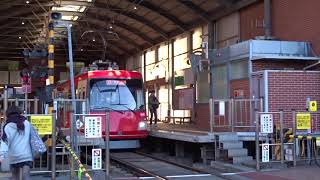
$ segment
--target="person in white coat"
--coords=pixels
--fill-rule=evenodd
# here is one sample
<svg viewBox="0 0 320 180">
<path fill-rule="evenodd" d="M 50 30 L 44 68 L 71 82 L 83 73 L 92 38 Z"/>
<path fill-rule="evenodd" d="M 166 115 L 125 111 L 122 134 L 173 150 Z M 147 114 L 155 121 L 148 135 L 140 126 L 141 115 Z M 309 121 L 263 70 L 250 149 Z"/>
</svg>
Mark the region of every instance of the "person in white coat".
<svg viewBox="0 0 320 180">
<path fill-rule="evenodd" d="M 10 166 L 12 173 L 12 180 L 19 180 L 21 176 L 23 180 L 30 180 L 30 169 L 32 166 L 33 158 L 30 141 L 31 124 L 27 121 L 25 117 L 21 115 L 22 111 L 16 106 L 13 106 L 8 108 L 6 112 L 7 120 L 4 126 L 4 131 L 1 138 L 2 142 L 1 145 L 2 147 L 4 142 L 8 148 L 8 154 Z"/>
</svg>

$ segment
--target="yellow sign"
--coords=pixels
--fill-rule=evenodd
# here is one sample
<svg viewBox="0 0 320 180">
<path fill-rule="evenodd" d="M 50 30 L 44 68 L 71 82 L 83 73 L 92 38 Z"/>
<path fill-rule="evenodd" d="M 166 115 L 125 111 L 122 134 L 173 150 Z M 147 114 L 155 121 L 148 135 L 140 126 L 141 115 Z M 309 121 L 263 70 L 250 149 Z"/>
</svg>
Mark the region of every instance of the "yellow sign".
<svg viewBox="0 0 320 180">
<path fill-rule="evenodd" d="M 312 112 L 316 112 L 317 110 L 317 101 L 310 101 L 309 106 L 309 110 Z"/>
<path fill-rule="evenodd" d="M 311 129 L 311 117 L 310 113 L 297 113 L 296 116 L 296 128 L 299 130 Z"/>
<path fill-rule="evenodd" d="M 318 146 L 319 148 L 320 144 L 320 137 L 316 137 L 316 146 Z"/>
<path fill-rule="evenodd" d="M 52 116 L 48 115 L 50 116 L 31 116 L 31 122 L 35 129 L 37 130 L 39 135 L 45 135 L 52 134 Z"/>
</svg>

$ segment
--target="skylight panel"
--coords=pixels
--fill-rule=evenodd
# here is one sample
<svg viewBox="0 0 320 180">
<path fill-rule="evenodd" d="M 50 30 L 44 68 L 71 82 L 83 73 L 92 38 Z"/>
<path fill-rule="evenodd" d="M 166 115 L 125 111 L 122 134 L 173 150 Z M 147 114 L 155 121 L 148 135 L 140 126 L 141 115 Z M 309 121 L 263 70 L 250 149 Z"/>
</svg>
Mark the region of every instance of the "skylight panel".
<svg viewBox="0 0 320 180">
<path fill-rule="evenodd" d="M 72 21 L 77 21 L 79 18 L 79 16 L 65 16 L 63 15 L 61 19 L 63 20 Z"/>
<path fill-rule="evenodd" d="M 52 10 L 55 11 L 62 11 L 77 12 L 84 12 L 86 8 L 86 6 L 69 5 L 68 5 L 64 6 L 58 7 L 53 7 Z"/>
</svg>

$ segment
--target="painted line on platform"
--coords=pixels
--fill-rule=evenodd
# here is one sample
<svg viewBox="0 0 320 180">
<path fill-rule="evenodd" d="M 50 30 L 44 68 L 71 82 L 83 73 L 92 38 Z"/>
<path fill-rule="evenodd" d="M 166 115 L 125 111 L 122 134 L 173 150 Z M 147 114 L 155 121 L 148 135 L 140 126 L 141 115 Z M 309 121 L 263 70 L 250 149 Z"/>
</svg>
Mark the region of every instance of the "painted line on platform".
<svg viewBox="0 0 320 180">
<path fill-rule="evenodd" d="M 226 176 L 236 175 L 249 173 L 258 172 L 254 170 L 251 171 L 240 172 L 230 173 L 221 173 L 221 175 Z M 264 170 L 259 171 L 261 172 L 268 172 L 280 170 L 281 169 L 266 169 Z"/>
<path fill-rule="evenodd" d="M 221 175 L 226 176 L 236 175 L 250 173 L 255 172 L 257 171 L 245 171 L 247 172 L 243 172 L 229 173 L 221 173 Z"/>
<path fill-rule="evenodd" d="M 211 176 L 211 174 L 193 174 L 189 175 L 179 175 L 167 176 L 165 176 L 169 178 L 173 178 L 188 177 L 200 177 Z"/>
</svg>

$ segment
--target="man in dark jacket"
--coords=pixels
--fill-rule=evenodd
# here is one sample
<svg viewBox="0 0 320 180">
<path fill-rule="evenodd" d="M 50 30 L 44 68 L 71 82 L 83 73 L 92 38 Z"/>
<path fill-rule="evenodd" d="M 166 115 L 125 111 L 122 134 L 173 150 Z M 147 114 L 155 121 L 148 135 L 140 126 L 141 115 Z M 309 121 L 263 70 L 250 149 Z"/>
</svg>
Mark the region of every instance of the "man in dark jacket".
<svg viewBox="0 0 320 180">
<path fill-rule="evenodd" d="M 160 103 L 159 102 L 155 95 L 155 91 L 153 89 L 152 91 L 151 89 L 150 94 L 148 98 L 148 106 L 150 114 L 150 126 L 152 123 L 153 115 L 155 118 L 155 124 L 157 124 L 158 117 L 157 116 L 157 108 L 158 108 Z"/>
</svg>

